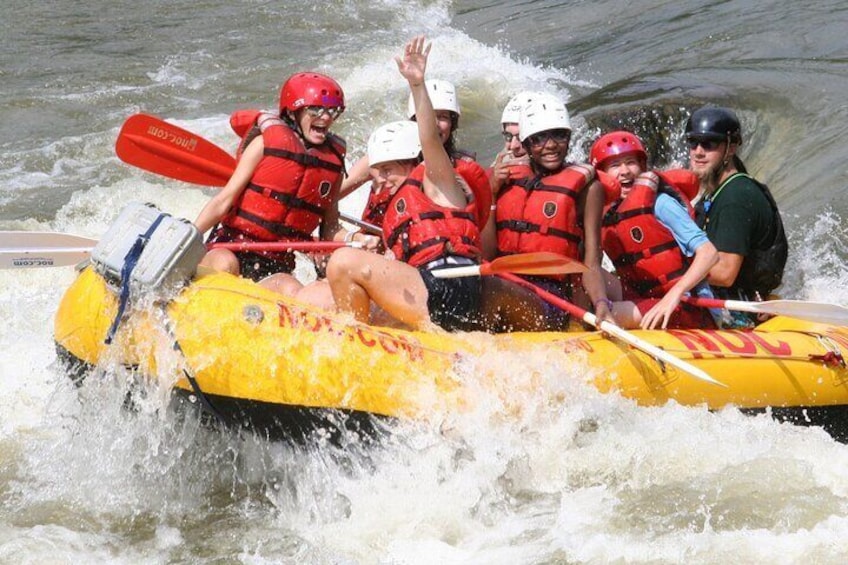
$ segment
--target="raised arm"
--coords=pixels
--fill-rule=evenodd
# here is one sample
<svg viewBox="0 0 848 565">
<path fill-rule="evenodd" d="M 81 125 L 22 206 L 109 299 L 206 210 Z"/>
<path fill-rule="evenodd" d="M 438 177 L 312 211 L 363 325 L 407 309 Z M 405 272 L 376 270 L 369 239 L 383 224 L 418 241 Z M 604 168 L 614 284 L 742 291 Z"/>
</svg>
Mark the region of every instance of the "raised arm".
<svg viewBox="0 0 848 565">
<path fill-rule="evenodd" d="M 463 209 L 467 204 L 465 193 L 457 183 L 453 166 L 439 136 L 435 113 L 425 85 L 425 73 L 427 61 L 431 47 L 422 35 L 414 38 L 405 45 L 403 57 L 395 57 L 400 73 L 408 82 L 415 106 L 415 114 L 418 127 L 425 167 L 424 191 L 427 196 L 437 204 Z"/>
</svg>

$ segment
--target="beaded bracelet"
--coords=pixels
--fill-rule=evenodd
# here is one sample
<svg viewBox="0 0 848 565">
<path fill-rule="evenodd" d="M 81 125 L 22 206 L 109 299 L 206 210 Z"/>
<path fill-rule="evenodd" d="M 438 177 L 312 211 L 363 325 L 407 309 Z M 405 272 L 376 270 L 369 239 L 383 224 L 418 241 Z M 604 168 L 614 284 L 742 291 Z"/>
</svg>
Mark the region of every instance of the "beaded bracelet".
<svg viewBox="0 0 848 565">
<path fill-rule="evenodd" d="M 597 313 L 598 307 L 600 303 L 606 304 L 607 308 L 611 312 L 613 308 L 613 303 L 610 299 L 606 298 L 602 298 L 594 302 L 594 308 Z"/>
</svg>

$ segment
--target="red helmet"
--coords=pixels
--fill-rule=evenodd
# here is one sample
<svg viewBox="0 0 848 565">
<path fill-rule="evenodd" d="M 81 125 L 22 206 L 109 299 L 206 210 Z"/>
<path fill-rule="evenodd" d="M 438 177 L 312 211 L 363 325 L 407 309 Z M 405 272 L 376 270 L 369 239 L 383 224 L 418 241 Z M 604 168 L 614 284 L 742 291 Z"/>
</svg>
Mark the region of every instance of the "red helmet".
<svg viewBox="0 0 848 565">
<path fill-rule="evenodd" d="M 616 157 L 628 155 L 636 155 L 643 163 L 647 161 L 647 154 L 641 141 L 636 135 L 626 131 L 616 131 L 601 136 L 593 145 L 590 152 L 590 163 L 593 167 L 602 168 L 607 160 Z"/>
<path fill-rule="evenodd" d="M 291 75 L 282 86 L 280 94 L 280 111 L 293 111 L 306 106 L 318 106 L 330 108 L 339 108 L 343 110 L 345 106 L 343 89 L 335 80 L 325 75 L 313 72 L 302 72 Z"/>
</svg>

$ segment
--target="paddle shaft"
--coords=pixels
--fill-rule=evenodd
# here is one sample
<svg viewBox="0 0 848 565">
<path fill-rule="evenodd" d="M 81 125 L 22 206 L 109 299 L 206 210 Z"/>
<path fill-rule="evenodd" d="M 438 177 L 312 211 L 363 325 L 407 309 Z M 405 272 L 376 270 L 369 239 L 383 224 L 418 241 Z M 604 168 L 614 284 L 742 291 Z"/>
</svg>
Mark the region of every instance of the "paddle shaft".
<svg viewBox="0 0 848 565">
<path fill-rule="evenodd" d="M 98 244 L 97 240 L 75 235 L 51 232 L 8 232 L 0 232 L 0 268 L 30 268 L 68 266 L 75 265 L 89 258 L 92 250 Z M 362 247 L 361 242 L 309 241 L 298 242 L 222 242 L 209 245 L 208 248 L 226 248 L 234 251 L 277 252 L 299 251 L 304 252 L 323 252 L 330 251 L 343 247 Z"/>
<path fill-rule="evenodd" d="M 310 252 L 317 252 L 330 251 L 344 247 L 350 247 L 361 248 L 362 244 L 358 242 L 314 241 L 287 241 L 285 242 L 219 242 L 210 244 L 206 247 L 210 249 L 227 249 L 233 251 L 256 251 L 279 252 L 297 251 Z"/>
<path fill-rule="evenodd" d="M 372 234 L 381 236 L 383 232 L 381 227 L 371 223 L 361 220 L 349 215 L 344 213 L 340 213 L 340 218 L 345 221 L 363 229 L 365 231 Z"/>
<path fill-rule="evenodd" d="M 517 276 L 507 273 L 502 273 L 498 275 L 534 292 L 540 297 L 551 304 L 560 308 L 582 321 L 611 335 L 633 347 L 646 353 L 658 360 L 673 366 L 704 382 L 719 386 L 726 387 L 726 385 L 714 379 L 700 369 L 639 338 L 631 333 L 615 325 L 605 321 L 599 322 L 595 315 Z"/>
</svg>

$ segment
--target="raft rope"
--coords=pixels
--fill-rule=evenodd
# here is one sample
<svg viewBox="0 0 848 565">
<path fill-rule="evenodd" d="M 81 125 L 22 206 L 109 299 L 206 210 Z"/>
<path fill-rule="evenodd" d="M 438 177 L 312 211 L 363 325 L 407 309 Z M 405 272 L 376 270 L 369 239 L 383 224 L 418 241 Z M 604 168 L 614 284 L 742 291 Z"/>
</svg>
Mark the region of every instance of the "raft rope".
<svg viewBox="0 0 848 565">
<path fill-rule="evenodd" d="M 161 303 L 159 304 L 163 319 L 165 331 L 172 341 L 174 350 L 178 352 L 183 361 L 182 372 L 200 403 L 202 408 L 219 422 L 223 423 L 225 421 L 220 412 L 214 406 L 202 390 L 193 374 L 188 368 L 188 360 L 177 339 L 167 312 L 167 303 Z"/>
<path fill-rule="evenodd" d="M 139 259 L 143 251 L 153 234 L 167 214 L 160 213 L 144 233 L 139 235 L 126 255 L 124 261 L 121 271 L 121 287 L 118 307 L 116 315 L 107 333 L 105 340 L 105 344 L 110 345 L 124 316 L 126 308 L 129 302 L 131 287 L 130 279 L 133 271 L 136 267 Z"/>
</svg>

